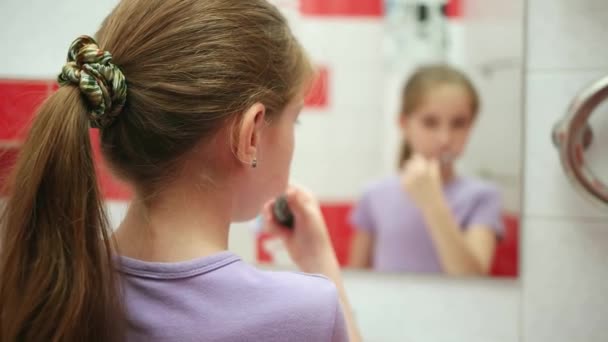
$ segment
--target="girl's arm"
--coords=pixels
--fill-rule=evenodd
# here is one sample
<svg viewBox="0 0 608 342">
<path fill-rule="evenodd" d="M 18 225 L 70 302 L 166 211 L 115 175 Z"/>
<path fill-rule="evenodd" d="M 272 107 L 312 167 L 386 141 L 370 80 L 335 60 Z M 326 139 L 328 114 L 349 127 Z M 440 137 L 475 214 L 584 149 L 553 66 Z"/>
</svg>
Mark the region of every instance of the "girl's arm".
<svg viewBox="0 0 608 342">
<path fill-rule="evenodd" d="M 351 249 L 349 257 L 349 266 L 353 268 L 371 268 L 372 265 L 371 260 L 374 239 L 373 234 L 369 231 L 365 229 L 356 228 L 351 244 Z"/>
<path fill-rule="evenodd" d="M 496 234 L 487 226 L 481 225 L 471 226 L 463 233 L 442 194 L 440 170 L 438 161 L 429 161 L 419 156 L 414 156 L 407 164 L 402 175 L 402 184 L 422 212 L 424 218 L 437 251 L 440 262 L 445 272 L 452 275 L 486 275 L 489 271 L 496 243 Z"/>
<path fill-rule="evenodd" d="M 451 275 L 484 275 L 489 272 L 496 244 L 496 235 L 489 227 L 481 225 L 470 227 L 463 233 L 455 220 L 451 211 L 441 198 L 437 198 L 436 200 L 423 206 L 422 211 L 443 268 L 445 272 Z"/>
<path fill-rule="evenodd" d="M 328 232 L 317 200 L 309 191 L 291 185 L 286 194 L 286 199 L 295 219 L 295 226 L 292 231 L 280 226 L 273 217 L 272 210 L 273 201 L 266 204 L 264 210 L 265 221 L 268 231 L 281 237 L 292 259 L 303 272 L 323 274 L 331 280 L 336 286 L 350 341 L 357 342 L 362 341 L 343 282 L 340 267 L 330 240 Z"/>
</svg>

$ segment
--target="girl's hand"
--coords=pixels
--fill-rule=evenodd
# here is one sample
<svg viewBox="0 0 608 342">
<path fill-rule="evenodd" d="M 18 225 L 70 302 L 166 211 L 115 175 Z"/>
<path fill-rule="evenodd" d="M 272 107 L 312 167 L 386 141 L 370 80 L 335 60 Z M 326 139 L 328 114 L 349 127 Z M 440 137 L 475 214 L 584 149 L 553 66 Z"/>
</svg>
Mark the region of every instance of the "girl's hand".
<svg viewBox="0 0 608 342">
<path fill-rule="evenodd" d="M 272 213 L 272 208 L 274 204 L 274 199 L 265 204 L 263 212 L 265 227 L 268 232 L 280 236 L 283 240 L 292 259 L 302 271 L 309 273 L 318 273 L 326 275 L 339 273 L 339 267 L 318 202 L 310 192 L 300 187 L 290 186 L 286 193 L 287 203 L 294 216 L 294 228 L 290 229 L 282 226 L 277 222 Z"/>
</svg>

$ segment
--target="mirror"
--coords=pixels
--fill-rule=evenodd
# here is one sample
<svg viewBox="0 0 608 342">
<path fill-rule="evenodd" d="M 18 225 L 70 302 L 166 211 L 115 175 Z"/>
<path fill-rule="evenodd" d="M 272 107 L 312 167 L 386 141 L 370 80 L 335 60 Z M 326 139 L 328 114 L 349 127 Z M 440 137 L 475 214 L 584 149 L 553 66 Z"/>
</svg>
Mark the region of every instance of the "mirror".
<svg viewBox="0 0 608 342">
<path fill-rule="evenodd" d="M 392 0 L 347 1 L 323 0 L 272 0 L 285 13 L 302 45 L 307 49 L 317 69 L 296 134 L 296 149 L 292 165 L 292 179 L 317 194 L 339 261 L 344 267 L 383 272 L 400 272 L 448 275 L 470 274 L 497 277 L 517 277 L 522 156 L 522 98 L 524 1 Z M 38 68 L 19 69 L 17 61 L 30 55 L 9 59 L 10 63 L 0 66 L 0 74 L 12 76 L 0 80 L 0 186 L 22 138 L 21 134 L 35 107 L 56 87 L 53 76 L 65 58 L 65 38 L 58 35 L 46 65 L 35 61 L 28 64 Z M 233 225 L 229 247 L 246 260 L 270 267 L 285 267 L 291 264 L 279 241 L 261 232 L 259 220 Z M 129 191 L 114 181 L 102 167 L 100 178 L 113 223 L 118 223 L 123 216 L 130 196 Z M 398 169 L 398 156 L 405 140 L 413 154 L 422 156 L 414 166 Z M 451 66 L 425 72 L 404 97 L 404 85 L 421 67 L 439 64 Z M 98 23 L 93 20 L 79 32 L 93 32 Z M 479 99 L 479 110 L 473 104 L 473 87 Z M 359 265 L 352 265 L 355 248 L 358 252 Z M 430 192 L 431 202 L 423 200 Z"/>
<path fill-rule="evenodd" d="M 497 3 L 478 0 L 465 1 L 433 1 L 387 0 L 378 8 L 357 8 L 353 1 L 350 8 L 326 5 L 297 7 L 298 1 L 275 1 L 288 16 L 298 37 L 320 69 L 296 131 L 296 150 L 292 166 L 293 180 L 311 189 L 319 198 L 339 261 L 344 267 L 383 272 L 400 272 L 445 275 L 471 275 L 495 277 L 516 277 L 518 272 L 518 237 L 520 210 L 522 151 L 522 97 L 524 4 L 522 0 Z M 260 264 L 281 267 L 291 265 L 280 240 L 259 232 L 259 222 L 252 222 L 233 230 L 235 250 L 246 244 L 253 245 L 245 252 Z M 399 170 L 398 157 L 405 140 L 423 158 Z M 439 186 L 425 178 L 429 172 L 416 173 L 437 163 L 440 176 Z M 417 78 L 406 91 L 403 86 L 417 73 Z M 475 91 L 479 100 L 479 110 L 473 108 Z M 427 67 L 445 64 L 450 67 Z M 424 203 L 426 195 L 432 203 Z M 430 163 L 434 159 L 445 162 Z"/>
</svg>

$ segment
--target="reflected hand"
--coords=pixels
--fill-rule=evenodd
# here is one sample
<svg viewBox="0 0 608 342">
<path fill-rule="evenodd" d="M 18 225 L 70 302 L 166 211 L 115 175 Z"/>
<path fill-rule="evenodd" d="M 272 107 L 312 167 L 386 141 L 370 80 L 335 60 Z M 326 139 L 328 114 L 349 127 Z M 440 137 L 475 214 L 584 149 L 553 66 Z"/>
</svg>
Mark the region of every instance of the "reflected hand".
<svg viewBox="0 0 608 342">
<path fill-rule="evenodd" d="M 400 179 L 402 186 L 412 199 L 417 206 L 421 209 L 425 209 L 433 206 L 439 202 L 442 198 L 442 182 L 441 178 L 440 165 L 437 160 L 428 160 L 422 156 L 418 155 L 414 155 L 405 165 L 401 173 Z"/>
</svg>

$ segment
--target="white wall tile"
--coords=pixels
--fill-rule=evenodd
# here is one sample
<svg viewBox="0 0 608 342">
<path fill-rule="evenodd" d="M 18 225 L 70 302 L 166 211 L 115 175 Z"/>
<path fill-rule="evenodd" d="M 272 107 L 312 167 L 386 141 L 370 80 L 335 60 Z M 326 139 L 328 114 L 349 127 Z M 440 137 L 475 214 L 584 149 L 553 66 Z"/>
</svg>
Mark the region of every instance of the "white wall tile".
<svg viewBox="0 0 608 342">
<path fill-rule="evenodd" d="M 1 18 L 0 23 L 0 39 L 3 53 L 0 54 L 0 77 L 17 77 L 34 78 L 47 77 L 54 78 L 60 71 L 65 61 L 68 49 L 73 40 L 84 34 L 93 35 L 104 18 L 118 2 L 117 0 L 103 0 L 87 2 L 85 12 L 81 3 L 77 4 L 73 1 L 17 0 L 1 0 L 0 5 Z"/>
<path fill-rule="evenodd" d="M 582 341 L 589 342 L 603 342 L 608 340 L 608 295 L 608 268 L 605 263 L 608 258 L 608 226 L 605 220 L 593 221 L 583 220 L 526 218 L 523 242 L 523 304 L 524 318 L 523 331 L 524 341 L 529 342 L 543 341 L 562 342 Z"/>
<path fill-rule="evenodd" d="M 606 31 L 605 26 L 608 15 L 608 1 L 602 0 L 528 0 L 528 68 L 533 70 L 540 69 L 573 68 L 596 68 L 608 66 L 608 44 L 606 44 Z"/>
<path fill-rule="evenodd" d="M 565 115 L 571 101 L 578 92 L 590 83 L 605 75 L 605 70 L 592 70 L 594 71 L 558 72 L 547 72 L 529 73 L 527 81 L 526 149 L 525 175 L 525 199 L 524 204 L 527 215 L 547 217 L 608 217 L 608 211 L 592 205 L 575 190 L 566 177 L 559 160 L 558 151 L 554 146 L 551 138 L 551 134 L 554 124 Z"/>
<path fill-rule="evenodd" d="M 365 341 L 378 342 L 455 342 L 459 341 L 476 342 L 518 342 L 518 332 L 519 288 L 517 281 L 504 281 L 412 276 L 345 272 L 344 276 L 348 294 Z"/>
</svg>

